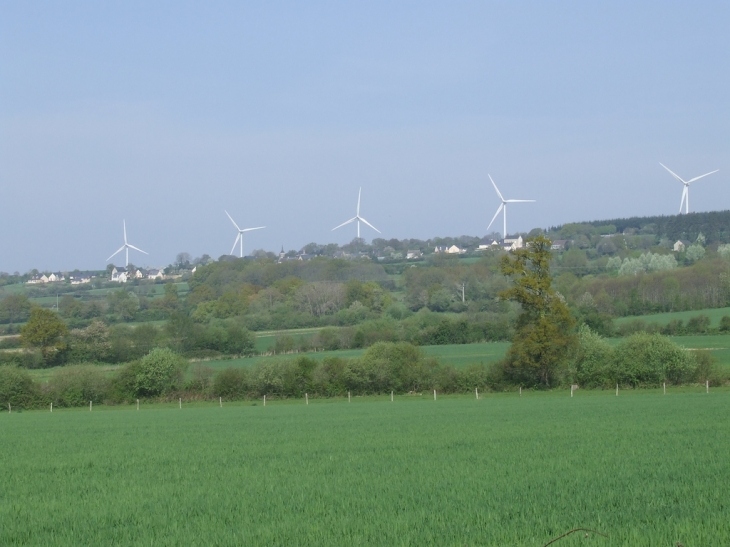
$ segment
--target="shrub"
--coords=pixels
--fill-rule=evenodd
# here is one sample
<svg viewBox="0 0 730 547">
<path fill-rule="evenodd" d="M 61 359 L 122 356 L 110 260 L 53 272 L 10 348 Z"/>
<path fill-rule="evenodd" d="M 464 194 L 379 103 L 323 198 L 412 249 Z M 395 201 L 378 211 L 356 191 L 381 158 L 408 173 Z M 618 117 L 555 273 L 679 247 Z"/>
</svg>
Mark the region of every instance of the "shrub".
<svg viewBox="0 0 730 547">
<path fill-rule="evenodd" d="M 710 318 L 706 315 L 702 314 L 693 317 L 688 320 L 687 325 L 687 332 L 694 334 L 702 334 L 707 333 L 710 327 Z"/>
<path fill-rule="evenodd" d="M 58 369 L 51 378 L 47 387 L 47 394 L 56 406 L 70 407 L 87 405 L 91 401 L 104 401 L 107 397 L 109 382 L 101 370 L 92 365 L 73 365 Z"/>
<path fill-rule="evenodd" d="M 730 332 L 730 316 L 725 315 L 721 318 L 719 328 L 720 332 L 721 332 L 725 333 Z M 730 247 L 730 245 L 727 246 Z"/>
<path fill-rule="evenodd" d="M 221 397 L 231 400 L 245 397 L 249 389 L 248 382 L 248 374 L 246 369 L 230 367 L 220 372 L 213 378 L 212 387 L 212 393 L 214 396 Z"/>
<path fill-rule="evenodd" d="M 135 378 L 135 394 L 142 396 L 156 396 L 179 388 L 182 382 L 183 374 L 188 364 L 178 355 L 168 348 L 156 348 L 140 360 L 140 365 Z"/>
<path fill-rule="evenodd" d="M 583 387 L 597 387 L 606 386 L 612 383 L 611 364 L 613 357 L 613 349 L 601 336 L 593 332 L 587 325 L 582 325 L 579 329 L 576 357 L 572 367 L 572 376 L 571 381 L 575 381 Z"/>
<path fill-rule="evenodd" d="M 14 366 L 6 366 L 0 366 L 0 400 L 1 410 L 7 410 L 8 403 L 13 407 L 26 408 L 32 408 L 44 402 L 41 396 L 40 390 L 31 377 L 27 372 Z"/>
<path fill-rule="evenodd" d="M 611 366 L 611 375 L 614 382 L 635 386 L 644 385 L 656 385 L 664 381 L 676 384 L 680 384 L 691 380 L 695 372 L 696 364 L 692 355 L 666 337 L 659 334 L 637 333 L 623 341 L 616 347 L 613 362 Z"/>
</svg>

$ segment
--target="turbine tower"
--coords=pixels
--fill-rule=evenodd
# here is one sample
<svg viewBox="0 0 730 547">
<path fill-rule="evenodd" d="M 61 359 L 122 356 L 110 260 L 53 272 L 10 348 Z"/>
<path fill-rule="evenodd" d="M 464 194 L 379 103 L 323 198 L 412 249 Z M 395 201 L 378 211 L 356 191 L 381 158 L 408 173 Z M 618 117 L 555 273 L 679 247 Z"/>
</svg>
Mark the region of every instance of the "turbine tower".
<svg viewBox="0 0 730 547">
<path fill-rule="evenodd" d="M 243 258 L 243 233 L 246 232 L 266 228 L 264 227 L 260 227 L 241 229 L 235 222 L 227 211 L 224 211 L 238 231 L 237 236 L 235 240 L 230 254 L 233 254 L 236 246 L 240 241 L 240 258 Z"/>
<path fill-rule="evenodd" d="M 685 214 L 688 214 L 689 210 L 689 184 L 709 175 L 717 172 L 720 170 L 716 170 L 694 178 L 687 181 L 684 180 L 665 166 L 660 162 L 660 165 L 665 169 L 673 176 L 678 180 L 683 183 L 684 187 L 680 204 L 679 213 L 680 215 L 682 212 L 682 206 L 685 205 Z"/>
<path fill-rule="evenodd" d="M 496 192 L 502 203 L 501 203 L 487 229 L 488 230 L 496 219 L 499 213 L 503 211 L 503 238 L 506 238 L 507 234 L 507 216 L 506 212 L 508 203 L 520 203 L 535 202 L 535 200 L 525 200 L 513 199 L 505 200 L 496 185 L 491 176 L 488 174 L 490 180 L 495 188 Z"/>
<path fill-rule="evenodd" d="M 149 254 L 148 253 L 132 245 L 127 242 L 126 226 L 126 222 L 127 221 L 123 220 L 124 240 L 124 245 L 114 253 L 107 259 L 107 262 L 117 254 L 122 251 L 126 251 L 126 256 L 125 269 L 129 263 L 129 248 L 145 254 Z"/>
<path fill-rule="evenodd" d="M 361 187 L 358 194 L 358 199 L 356 212 L 356 216 L 350 219 L 338 226 L 332 229 L 333 231 L 352 222 L 357 221 L 357 238 L 360 239 L 360 222 L 362 222 L 376 231 L 376 232 L 381 233 L 381 232 L 360 215 L 360 209 Z"/>
</svg>

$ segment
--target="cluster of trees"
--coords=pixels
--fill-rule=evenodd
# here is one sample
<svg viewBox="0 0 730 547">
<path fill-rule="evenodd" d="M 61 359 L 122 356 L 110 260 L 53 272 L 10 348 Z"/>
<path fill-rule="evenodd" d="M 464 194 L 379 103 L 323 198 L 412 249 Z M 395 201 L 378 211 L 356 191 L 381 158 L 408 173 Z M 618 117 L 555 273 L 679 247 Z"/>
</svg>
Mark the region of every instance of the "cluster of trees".
<svg viewBox="0 0 730 547">
<path fill-rule="evenodd" d="M 65 322 L 53 311 L 33 306 L 28 321 L 21 329 L 18 341 L 27 351 L 0 352 L 0 363 L 16 364 L 30 369 L 84 362 L 107 363 L 120 363 L 138 359 L 154 348 L 167 348 L 187 358 L 229 355 L 247 356 L 255 353 L 256 337 L 235 319 L 216 321 L 206 325 L 197 324 L 183 313 L 175 312 L 161 328 L 151 324 L 132 326 L 122 324 L 110 326 L 97 319 L 84 328 L 69 329 Z"/>
<path fill-rule="evenodd" d="M 689 352 L 674 343 L 668 338 L 659 334 L 640 332 L 623 339 L 618 345 L 612 346 L 602 337 L 584 326 L 579 329 L 577 353 L 567 372 L 568 378 L 584 387 L 610 388 L 616 385 L 635 387 L 648 386 L 657 386 L 664 382 L 677 385 L 708 380 L 713 385 L 720 385 L 728 380 L 727 375 L 715 366 L 708 352 Z"/>
</svg>

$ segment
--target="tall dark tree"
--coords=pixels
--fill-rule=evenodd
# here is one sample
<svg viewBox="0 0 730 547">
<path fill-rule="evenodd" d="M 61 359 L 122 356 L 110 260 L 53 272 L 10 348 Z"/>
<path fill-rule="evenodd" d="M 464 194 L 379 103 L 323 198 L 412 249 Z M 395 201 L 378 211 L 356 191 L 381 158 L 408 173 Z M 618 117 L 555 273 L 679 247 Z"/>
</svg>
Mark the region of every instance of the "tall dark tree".
<svg viewBox="0 0 730 547">
<path fill-rule="evenodd" d="M 512 278 L 512 286 L 500 294 L 501 298 L 518 302 L 522 309 L 518 319 L 512 344 L 507 353 L 504 370 L 509 380 L 528 386 L 548 388 L 555 384 L 557 373 L 565 363 L 576 341 L 574 330 L 575 322 L 561 295 L 553 289 L 550 271 L 551 249 L 552 241 L 542 235 L 527 239 L 526 247 L 502 258 L 501 273 Z"/>
</svg>

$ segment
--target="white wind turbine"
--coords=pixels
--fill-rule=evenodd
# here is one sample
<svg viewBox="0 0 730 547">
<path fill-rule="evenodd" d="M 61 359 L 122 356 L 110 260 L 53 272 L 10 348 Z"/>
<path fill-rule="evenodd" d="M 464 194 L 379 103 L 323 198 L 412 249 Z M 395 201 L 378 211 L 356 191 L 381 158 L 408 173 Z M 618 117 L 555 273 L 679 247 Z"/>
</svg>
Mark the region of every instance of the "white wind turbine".
<svg viewBox="0 0 730 547">
<path fill-rule="evenodd" d="M 494 182 L 491 176 L 492 175 L 488 175 L 490 180 L 492 183 L 502 203 L 501 203 L 487 229 L 488 230 L 496 219 L 499 213 L 503 211 L 503 238 L 506 238 L 507 234 L 507 216 L 506 212 L 508 203 L 521 203 L 534 202 L 537 200 L 525 200 L 513 199 L 505 200 Z"/>
<path fill-rule="evenodd" d="M 356 216 L 350 219 L 338 226 L 332 229 L 333 231 L 341 227 L 353 222 L 357 221 L 357 234 L 358 240 L 360 237 L 360 222 L 362 222 L 370 227 L 380 234 L 381 232 L 366 220 L 360 216 L 360 207 L 361 187 L 358 194 L 358 199 L 356 212 Z"/>
<path fill-rule="evenodd" d="M 126 258 L 125 267 L 127 267 L 129 263 L 129 250 L 130 248 L 144 254 L 148 254 L 148 253 L 132 245 L 127 242 L 126 226 L 126 222 L 127 221 L 123 220 L 124 238 L 124 245 L 108 258 L 107 262 L 117 254 L 122 251 L 126 251 Z"/>
<path fill-rule="evenodd" d="M 232 255 L 234 251 L 236 246 L 240 241 L 240 257 L 243 258 L 243 233 L 246 232 L 266 228 L 264 227 L 260 227 L 241 229 L 235 222 L 227 211 L 224 211 L 238 231 L 238 233 L 231 250 Z"/>
<path fill-rule="evenodd" d="M 665 166 L 660 162 L 660 165 L 665 169 L 673 176 L 678 180 L 683 183 L 684 187 L 680 204 L 679 213 L 681 214 L 683 204 L 685 207 L 685 215 L 689 212 L 689 184 L 709 175 L 717 172 L 720 170 L 716 170 L 694 178 L 687 181 L 684 180 Z"/>
</svg>

